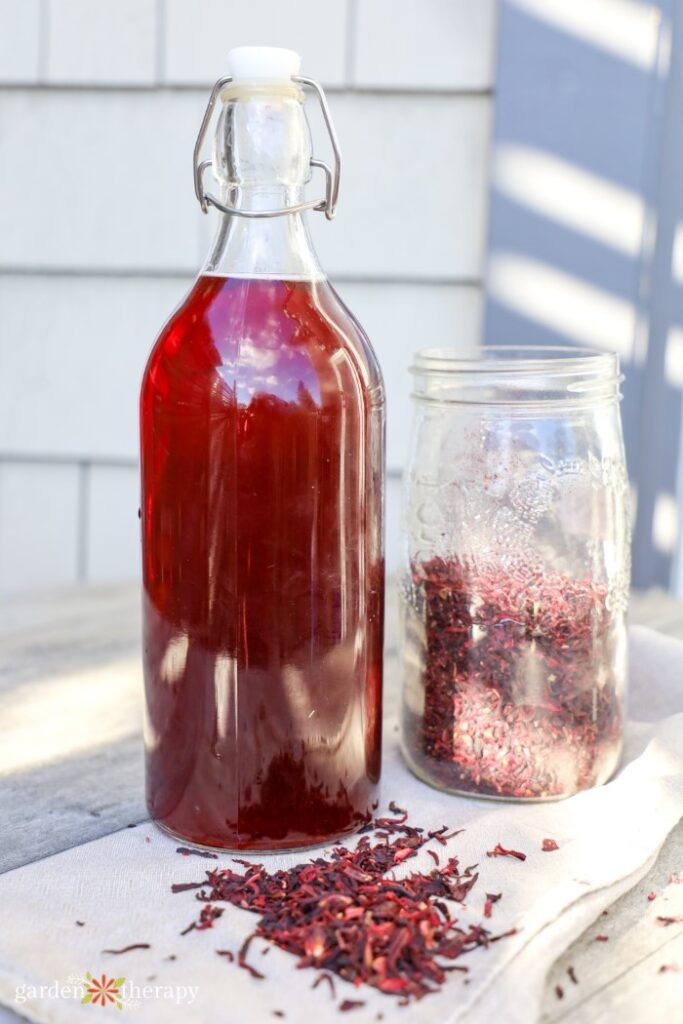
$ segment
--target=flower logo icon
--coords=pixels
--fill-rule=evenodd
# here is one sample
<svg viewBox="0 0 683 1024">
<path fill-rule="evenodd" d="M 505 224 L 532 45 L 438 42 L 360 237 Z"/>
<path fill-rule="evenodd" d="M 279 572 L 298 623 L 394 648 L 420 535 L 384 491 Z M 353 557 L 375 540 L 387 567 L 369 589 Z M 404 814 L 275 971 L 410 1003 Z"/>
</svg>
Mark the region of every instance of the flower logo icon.
<svg viewBox="0 0 683 1024">
<path fill-rule="evenodd" d="M 109 978 L 103 973 L 100 979 L 95 978 L 87 971 L 85 978 L 87 985 L 85 993 L 81 1001 L 82 1005 L 90 1003 L 104 1007 L 110 1003 L 115 1005 L 117 1009 L 122 1010 L 123 1006 L 121 994 L 121 987 L 125 981 L 125 977 Z"/>
</svg>

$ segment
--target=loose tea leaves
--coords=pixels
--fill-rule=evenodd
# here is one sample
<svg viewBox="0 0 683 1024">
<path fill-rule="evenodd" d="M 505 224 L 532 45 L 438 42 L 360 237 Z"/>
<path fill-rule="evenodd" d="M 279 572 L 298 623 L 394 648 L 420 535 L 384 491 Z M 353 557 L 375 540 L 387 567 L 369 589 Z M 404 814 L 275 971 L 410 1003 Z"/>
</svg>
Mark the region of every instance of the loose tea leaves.
<svg viewBox="0 0 683 1024">
<path fill-rule="evenodd" d="M 407 663 L 419 666 L 414 686 L 407 685 L 404 706 L 404 747 L 418 774 L 447 789 L 523 799 L 562 796 L 604 781 L 615 767 L 619 751 L 622 719 L 621 680 L 617 651 L 619 633 L 609 603 L 607 586 L 590 580 L 577 580 L 555 572 L 520 578 L 502 569 L 481 572 L 457 559 L 434 558 L 412 564 L 412 576 L 403 594 L 406 642 L 415 648 L 407 652 Z"/>
<path fill-rule="evenodd" d="M 262 864 L 249 863 L 241 875 L 230 868 L 207 870 L 206 881 L 194 897 L 204 904 L 199 917 L 185 932 L 211 926 L 222 911 L 214 904 L 228 903 L 259 915 L 257 926 L 241 948 L 237 959 L 240 966 L 259 979 L 264 976 L 246 961 L 250 943 L 257 936 L 298 957 L 297 967 L 320 970 L 313 987 L 325 980 L 334 995 L 333 974 L 355 984 L 367 984 L 406 1003 L 440 990 L 451 970 L 461 969 L 454 961 L 468 951 L 491 944 L 512 933 L 494 935 L 480 924 L 460 922 L 450 911 L 446 901 L 463 902 L 479 878 L 474 866 L 461 869 L 457 857 L 451 856 L 445 864 L 426 873 L 413 872 L 397 880 L 391 870 L 411 858 L 432 838 L 445 839 L 446 828 L 431 836 L 407 824 L 407 813 L 391 805 L 395 818 L 377 817 L 373 824 L 374 835 L 362 834 L 353 850 L 335 846 L 328 858 L 318 857 L 289 869 L 269 873 Z M 500 898 L 499 893 L 486 896 L 491 904 Z M 355 1001 L 345 1000 L 347 1010 L 355 1007 Z"/>
</svg>

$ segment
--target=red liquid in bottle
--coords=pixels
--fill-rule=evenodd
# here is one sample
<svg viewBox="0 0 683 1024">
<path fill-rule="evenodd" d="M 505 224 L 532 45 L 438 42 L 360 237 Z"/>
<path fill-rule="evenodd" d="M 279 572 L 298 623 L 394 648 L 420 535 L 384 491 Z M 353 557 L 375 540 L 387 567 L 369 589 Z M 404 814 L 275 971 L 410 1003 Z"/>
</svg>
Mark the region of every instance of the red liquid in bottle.
<svg viewBox="0 0 683 1024">
<path fill-rule="evenodd" d="M 380 769 L 383 604 L 382 507 L 383 421 L 381 376 L 368 342 L 327 281 L 284 281 L 204 276 L 158 338 L 144 376 L 141 403 L 144 647 L 148 804 L 152 817 L 173 833 L 200 844 L 243 849 L 276 849 L 315 844 L 353 831 L 368 818 Z"/>
</svg>

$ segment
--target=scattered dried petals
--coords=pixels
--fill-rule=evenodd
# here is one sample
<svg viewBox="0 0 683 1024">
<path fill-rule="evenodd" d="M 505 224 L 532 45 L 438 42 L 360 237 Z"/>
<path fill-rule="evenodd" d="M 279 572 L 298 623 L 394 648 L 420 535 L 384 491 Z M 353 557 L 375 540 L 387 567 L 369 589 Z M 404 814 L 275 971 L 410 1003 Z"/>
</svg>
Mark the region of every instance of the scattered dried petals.
<svg viewBox="0 0 683 1024">
<path fill-rule="evenodd" d="M 555 993 L 557 998 L 559 999 L 563 999 L 564 997 L 564 991 L 562 987 L 558 984 L 555 987 Z"/>
<path fill-rule="evenodd" d="M 257 980 L 261 980 L 265 978 L 263 974 L 246 962 L 246 957 L 251 943 L 256 934 L 257 933 L 253 933 L 247 937 L 239 950 L 237 960 L 238 966 L 248 971 L 251 976 Z"/>
<path fill-rule="evenodd" d="M 667 964 L 662 964 L 659 969 L 658 973 L 680 973 L 681 971 L 680 967 L 674 963 Z"/>
<path fill-rule="evenodd" d="M 657 916 L 656 921 L 663 926 L 667 926 L 683 922 L 683 916 L 663 916 L 659 915 L 661 916 Z"/>
<path fill-rule="evenodd" d="M 487 857 L 508 856 L 513 857 L 521 861 L 526 861 L 526 854 L 521 852 L 504 848 L 499 842 L 492 851 L 487 851 Z"/>
<path fill-rule="evenodd" d="M 144 943 L 135 943 L 119 949 L 107 949 L 101 950 L 102 954 L 120 955 L 138 949 L 149 949 L 151 948 L 150 944 Z"/>
<path fill-rule="evenodd" d="M 609 937 L 607 935 L 603 934 L 599 934 L 595 936 L 595 941 L 601 942 L 605 942 L 609 941 Z"/>
<path fill-rule="evenodd" d="M 502 894 L 500 893 L 496 894 L 486 893 L 486 898 L 484 908 L 484 917 L 491 918 L 493 905 L 501 899 Z"/>
<path fill-rule="evenodd" d="M 578 984 L 578 979 L 576 975 L 575 970 L 573 966 L 569 966 L 567 969 L 567 973 L 570 979 L 574 984 Z"/>
<path fill-rule="evenodd" d="M 336 992 L 334 980 L 330 974 L 326 972 L 322 972 L 314 982 L 310 988 L 316 989 L 320 983 L 324 981 L 329 984 L 332 997 L 336 999 Z"/>
<path fill-rule="evenodd" d="M 647 897 L 648 901 L 653 901 L 657 898 L 657 894 L 653 891 L 649 893 Z"/>
<path fill-rule="evenodd" d="M 463 902 L 478 881 L 476 866 L 461 868 L 455 855 L 427 873 L 414 871 L 397 880 L 391 870 L 410 859 L 433 838 L 444 843 L 453 836 L 443 826 L 432 835 L 408 824 L 406 811 L 392 803 L 393 818 L 377 817 L 368 830 L 376 832 L 372 840 L 365 826 L 354 849 L 336 845 L 328 857 L 318 856 L 288 869 L 269 872 L 263 864 L 239 860 L 245 869 L 239 875 L 233 868 L 207 867 L 204 881 L 173 887 L 176 892 L 192 887 L 204 909 L 186 931 L 211 927 L 222 911 L 215 903 L 231 904 L 259 915 L 256 927 L 237 954 L 238 965 L 260 980 L 264 976 L 247 961 L 249 943 L 257 936 L 296 956 L 298 968 L 322 968 L 312 986 L 327 982 L 335 998 L 334 974 L 355 985 L 366 984 L 406 1005 L 440 989 L 451 970 L 465 969 L 454 962 L 463 954 L 515 934 L 515 929 L 495 936 L 481 924 L 462 923 L 450 913 L 449 901 Z M 362 1001 L 344 1000 L 347 1009 L 355 1009 Z M 486 894 L 491 907 L 501 894 Z M 525 858 L 513 850 L 504 854 Z"/>
<path fill-rule="evenodd" d="M 554 839 L 548 838 L 544 838 L 542 842 L 542 852 L 550 852 L 555 851 L 559 849 L 559 845 Z"/>
</svg>

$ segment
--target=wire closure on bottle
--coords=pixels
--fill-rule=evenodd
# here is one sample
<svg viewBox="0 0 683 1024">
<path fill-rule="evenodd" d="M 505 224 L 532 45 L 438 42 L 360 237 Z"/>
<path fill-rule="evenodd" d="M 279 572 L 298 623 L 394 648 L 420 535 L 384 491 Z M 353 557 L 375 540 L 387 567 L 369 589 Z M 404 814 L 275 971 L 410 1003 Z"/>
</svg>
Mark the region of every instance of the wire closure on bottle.
<svg viewBox="0 0 683 1024">
<path fill-rule="evenodd" d="M 225 213 L 237 216 L 255 218 L 266 218 L 293 214 L 309 210 L 324 212 L 329 221 L 335 216 L 340 186 L 341 164 L 341 155 L 337 138 L 324 92 L 321 86 L 311 78 L 292 76 L 292 81 L 314 90 L 319 101 L 332 146 L 334 158 L 334 167 L 333 171 L 325 161 L 311 158 L 310 162 L 311 166 L 320 168 L 324 171 L 326 182 L 325 197 L 291 206 L 272 210 L 248 210 L 240 209 L 222 202 L 210 193 L 205 191 L 203 180 L 205 170 L 213 165 L 211 160 L 201 160 L 201 152 L 216 104 L 221 93 L 232 81 L 231 77 L 222 78 L 217 81 L 212 90 L 194 148 L 193 161 L 194 188 L 203 212 L 207 213 L 210 204 Z"/>
</svg>

